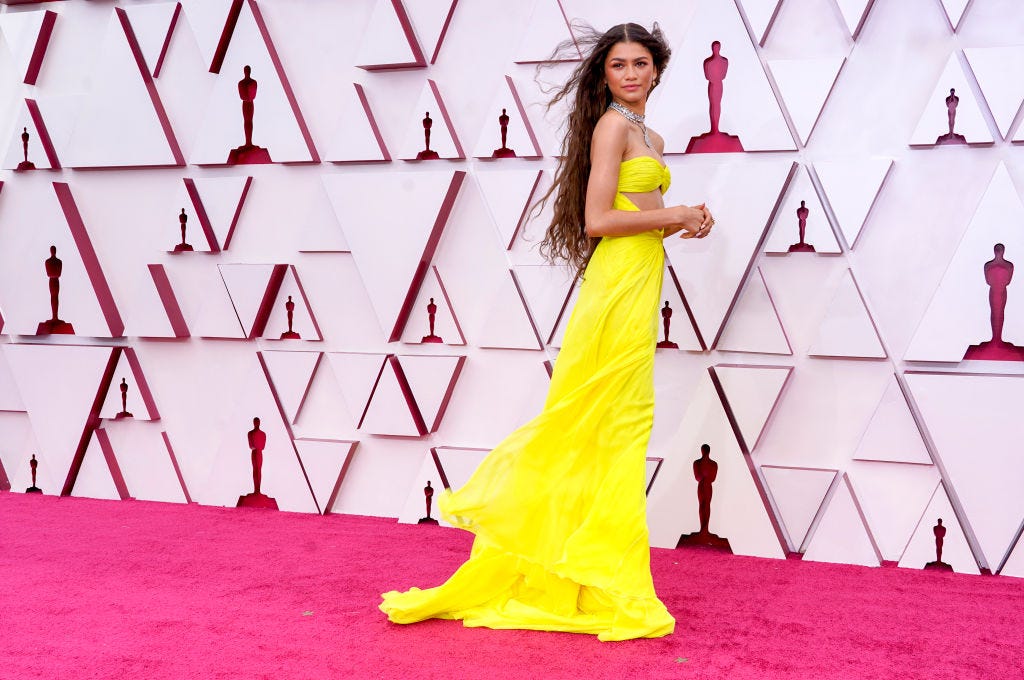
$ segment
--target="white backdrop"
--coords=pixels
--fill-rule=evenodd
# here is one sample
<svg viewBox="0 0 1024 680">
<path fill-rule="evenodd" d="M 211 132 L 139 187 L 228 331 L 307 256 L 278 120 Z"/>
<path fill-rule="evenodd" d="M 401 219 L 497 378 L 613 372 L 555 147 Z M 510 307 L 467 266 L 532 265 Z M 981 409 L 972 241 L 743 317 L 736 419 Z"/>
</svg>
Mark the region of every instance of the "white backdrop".
<svg viewBox="0 0 1024 680">
<path fill-rule="evenodd" d="M 1024 113 L 1024 6 L 1015 0 L 645 0 L 629 4 L 591 0 L 210 0 L 65 1 L 0 5 L 0 130 L 7 134 L 0 181 L 0 488 L 28 488 L 32 453 L 43 493 L 231 505 L 252 487 L 246 433 L 258 415 L 268 436 L 262 487 L 285 510 L 420 518 L 425 482 L 463 481 L 483 453 L 539 409 L 572 302 L 572 277 L 542 261 L 535 247 L 544 225 L 522 219 L 527 206 L 548 184 L 558 146 L 561 110 L 544 111 L 541 83 L 559 80 L 572 63 L 535 72 L 578 17 L 601 29 L 622 21 L 660 22 L 675 55 L 648 108 L 649 123 L 665 135 L 674 180 L 668 202 L 709 202 L 719 222 L 712 239 L 666 242 L 674 349 L 658 349 L 656 421 L 648 455 L 664 460 L 649 494 L 652 544 L 668 548 L 699 526 L 692 463 L 706 441 L 720 466 L 710 525 L 737 553 L 916 568 L 936 559 L 932 528 L 940 517 L 948 529 L 942 558 L 958 571 L 1024 576 L 1024 455 L 1024 362 L 962 360 L 968 347 L 991 339 L 985 264 L 1000 241 L 1007 260 L 1024 266 Z M 739 137 L 745 153 L 684 154 L 690 138 L 708 131 L 707 85 L 701 65 L 715 39 L 728 59 L 720 129 Z M 237 85 L 247 64 L 258 83 L 252 143 L 267 149 L 273 164 L 228 166 L 228 152 L 244 142 Z M 76 335 L 35 336 L 50 310 L 44 262 L 54 244 L 62 261 L 60 312 Z M 1024 296 L 1019 274 L 1007 287 L 1003 340 L 1024 346 Z M 948 131 L 949 88 L 957 94 L 955 131 L 965 144 L 934 145 Z M 509 114 L 508 143 L 519 157 L 496 160 L 501 109 Z M 795 253 L 800 201 L 808 208 L 806 239 L 815 253 Z M 427 111 L 437 160 L 417 161 Z M 174 253 L 183 207 L 193 253 Z M 283 339 L 289 295 L 299 339 Z M 36 170 L 20 170 L 23 127 Z M 132 419 L 117 419 L 123 377 Z M 438 343 L 424 342 L 432 298 Z"/>
</svg>

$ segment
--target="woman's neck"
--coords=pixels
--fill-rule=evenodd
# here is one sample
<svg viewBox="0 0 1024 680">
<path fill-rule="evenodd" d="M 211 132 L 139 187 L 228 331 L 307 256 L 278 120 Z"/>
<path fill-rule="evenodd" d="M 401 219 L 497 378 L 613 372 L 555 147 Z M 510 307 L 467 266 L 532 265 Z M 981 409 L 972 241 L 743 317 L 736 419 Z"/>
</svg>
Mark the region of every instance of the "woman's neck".
<svg viewBox="0 0 1024 680">
<path fill-rule="evenodd" d="M 643 101 L 635 103 L 628 103 L 617 98 L 613 98 L 614 102 L 623 107 L 640 116 L 645 116 L 645 108 L 646 102 Z"/>
</svg>

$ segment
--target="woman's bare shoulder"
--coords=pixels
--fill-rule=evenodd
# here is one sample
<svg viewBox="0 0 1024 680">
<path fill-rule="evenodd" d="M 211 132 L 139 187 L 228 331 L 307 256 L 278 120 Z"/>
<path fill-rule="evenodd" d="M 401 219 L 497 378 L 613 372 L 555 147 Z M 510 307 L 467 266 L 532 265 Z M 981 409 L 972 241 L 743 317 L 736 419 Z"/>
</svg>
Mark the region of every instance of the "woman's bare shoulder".
<svg viewBox="0 0 1024 680">
<path fill-rule="evenodd" d="M 595 127 L 595 134 L 602 131 L 606 134 L 620 135 L 625 137 L 630 127 L 631 123 L 621 115 L 611 110 L 607 110 L 599 119 Z"/>
<path fill-rule="evenodd" d="M 602 149 L 617 150 L 620 157 L 626 148 L 630 123 L 624 117 L 610 110 L 602 115 L 595 126 L 592 136 L 592 150 Z"/>
</svg>

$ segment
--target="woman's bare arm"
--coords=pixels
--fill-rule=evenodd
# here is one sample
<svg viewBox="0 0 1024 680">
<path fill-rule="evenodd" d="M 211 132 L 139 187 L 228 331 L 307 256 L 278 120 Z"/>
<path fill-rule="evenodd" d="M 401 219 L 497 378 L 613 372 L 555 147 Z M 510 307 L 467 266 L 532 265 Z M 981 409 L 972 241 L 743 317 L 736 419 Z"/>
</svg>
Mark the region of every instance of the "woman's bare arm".
<svg viewBox="0 0 1024 680">
<path fill-rule="evenodd" d="M 617 190 L 619 169 L 626 147 L 630 122 L 617 115 L 605 115 L 598 121 L 593 134 L 591 148 L 591 167 L 586 196 L 585 217 L 587 235 L 592 237 L 609 236 L 624 236 L 662 228 L 672 228 L 695 233 L 705 223 L 705 210 L 681 205 L 649 210 L 635 211 L 616 210 L 612 208 Z"/>
</svg>

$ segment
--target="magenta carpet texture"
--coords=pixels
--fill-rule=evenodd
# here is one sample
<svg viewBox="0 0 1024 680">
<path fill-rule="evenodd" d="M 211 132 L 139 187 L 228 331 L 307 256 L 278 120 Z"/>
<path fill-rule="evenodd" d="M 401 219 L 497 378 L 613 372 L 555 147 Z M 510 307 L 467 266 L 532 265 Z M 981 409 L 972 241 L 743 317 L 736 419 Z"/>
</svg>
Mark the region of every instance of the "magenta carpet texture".
<svg viewBox="0 0 1024 680">
<path fill-rule="evenodd" d="M 467 555 L 472 537 L 458 530 L 397 524 L 393 520 L 337 515 L 325 517 L 260 510 L 31 496 L 2 491 L 0 495 L 0 678 L 428 678 L 521 680 L 531 678 L 791 678 L 1007 679 L 1024 677 L 1024 579 L 737 557 L 698 549 L 652 550 L 652 568 L 658 593 L 678 621 L 675 634 L 663 639 L 602 643 L 587 635 L 463 628 L 459 622 L 435 620 L 407 626 L 391 625 L 377 608 L 381 591 L 440 583 Z"/>
</svg>

